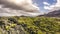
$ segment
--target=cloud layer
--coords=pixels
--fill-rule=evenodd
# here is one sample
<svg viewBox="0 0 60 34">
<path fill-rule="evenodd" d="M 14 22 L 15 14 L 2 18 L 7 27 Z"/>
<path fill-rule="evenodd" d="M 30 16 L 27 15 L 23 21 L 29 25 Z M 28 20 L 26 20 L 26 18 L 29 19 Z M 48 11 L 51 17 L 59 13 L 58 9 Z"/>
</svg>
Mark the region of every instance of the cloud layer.
<svg viewBox="0 0 60 34">
<path fill-rule="evenodd" d="M 60 10 L 60 0 L 57 0 L 57 3 L 53 5 L 45 6 L 44 5 L 44 9 L 50 10 L 54 10 L 52 11 L 56 10 Z M 50 3 L 45 2 L 48 4 Z"/>
<path fill-rule="evenodd" d="M 32 0 L 0 0 L 0 16 L 18 16 L 23 15 L 30 16 L 34 16 L 39 15 L 39 8 L 33 4 Z"/>
</svg>

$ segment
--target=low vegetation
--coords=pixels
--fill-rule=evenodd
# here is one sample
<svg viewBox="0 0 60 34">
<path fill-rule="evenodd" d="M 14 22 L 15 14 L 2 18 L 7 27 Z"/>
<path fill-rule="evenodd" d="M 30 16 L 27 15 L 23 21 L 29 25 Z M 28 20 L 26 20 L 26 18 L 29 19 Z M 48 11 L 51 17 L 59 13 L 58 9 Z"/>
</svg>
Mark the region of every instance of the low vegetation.
<svg viewBox="0 0 60 34">
<path fill-rule="evenodd" d="M 48 17 L 20 17 L 14 16 L 16 17 L 0 17 L 0 34 L 10 34 L 10 33 L 13 34 L 60 34 L 60 18 L 56 18 Z M 5 33 L 3 33 L 3 32 L 4 32 Z"/>
</svg>

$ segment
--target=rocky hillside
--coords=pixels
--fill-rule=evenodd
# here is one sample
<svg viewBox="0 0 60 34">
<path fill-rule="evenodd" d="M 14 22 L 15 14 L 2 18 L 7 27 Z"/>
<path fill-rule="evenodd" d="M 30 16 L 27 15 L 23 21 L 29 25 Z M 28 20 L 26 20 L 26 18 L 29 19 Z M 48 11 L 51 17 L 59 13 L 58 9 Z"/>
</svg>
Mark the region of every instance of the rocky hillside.
<svg viewBox="0 0 60 34">
<path fill-rule="evenodd" d="M 14 16 L 16 17 L 0 17 L 0 34 L 60 34 L 60 19 L 49 17 L 20 17 Z"/>
<path fill-rule="evenodd" d="M 0 17 L 0 34 L 25 34 L 23 27 L 20 25 L 15 24 L 18 23 L 16 19 L 15 18 L 7 17 L 9 18 L 5 17 Z"/>
<path fill-rule="evenodd" d="M 60 10 L 56 10 L 51 12 L 50 12 L 44 16 L 56 17 L 60 17 Z"/>
</svg>

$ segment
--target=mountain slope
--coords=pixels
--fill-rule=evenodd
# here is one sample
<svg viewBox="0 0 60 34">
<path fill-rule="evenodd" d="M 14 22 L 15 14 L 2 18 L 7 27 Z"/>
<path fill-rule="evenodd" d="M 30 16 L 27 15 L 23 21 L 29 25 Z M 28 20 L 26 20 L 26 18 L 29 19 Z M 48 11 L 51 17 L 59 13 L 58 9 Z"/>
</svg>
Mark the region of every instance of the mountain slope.
<svg viewBox="0 0 60 34">
<path fill-rule="evenodd" d="M 54 17 L 60 17 L 60 10 L 56 10 L 54 11 L 47 13 L 49 14 L 45 14 L 42 16 Z"/>
</svg>

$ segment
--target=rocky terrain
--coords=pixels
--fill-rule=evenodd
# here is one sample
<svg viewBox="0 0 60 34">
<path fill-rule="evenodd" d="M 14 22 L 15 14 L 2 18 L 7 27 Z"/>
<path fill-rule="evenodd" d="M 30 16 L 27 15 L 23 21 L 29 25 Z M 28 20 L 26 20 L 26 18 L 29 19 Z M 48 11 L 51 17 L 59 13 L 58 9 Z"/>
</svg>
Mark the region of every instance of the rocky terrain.
<svg viewBox="0 0 60 34">
<path fill-rule="evenodd" d="M 60 34 L 60 19 L 49 17 L 28 17 L 20 16 L 22 17 L 15 16 L 13 17 L 0 17 L 0 34 L 56 34 Z M 45 33 L 43 33 L 43 32 L 44 32 Z"/>
</svg>

